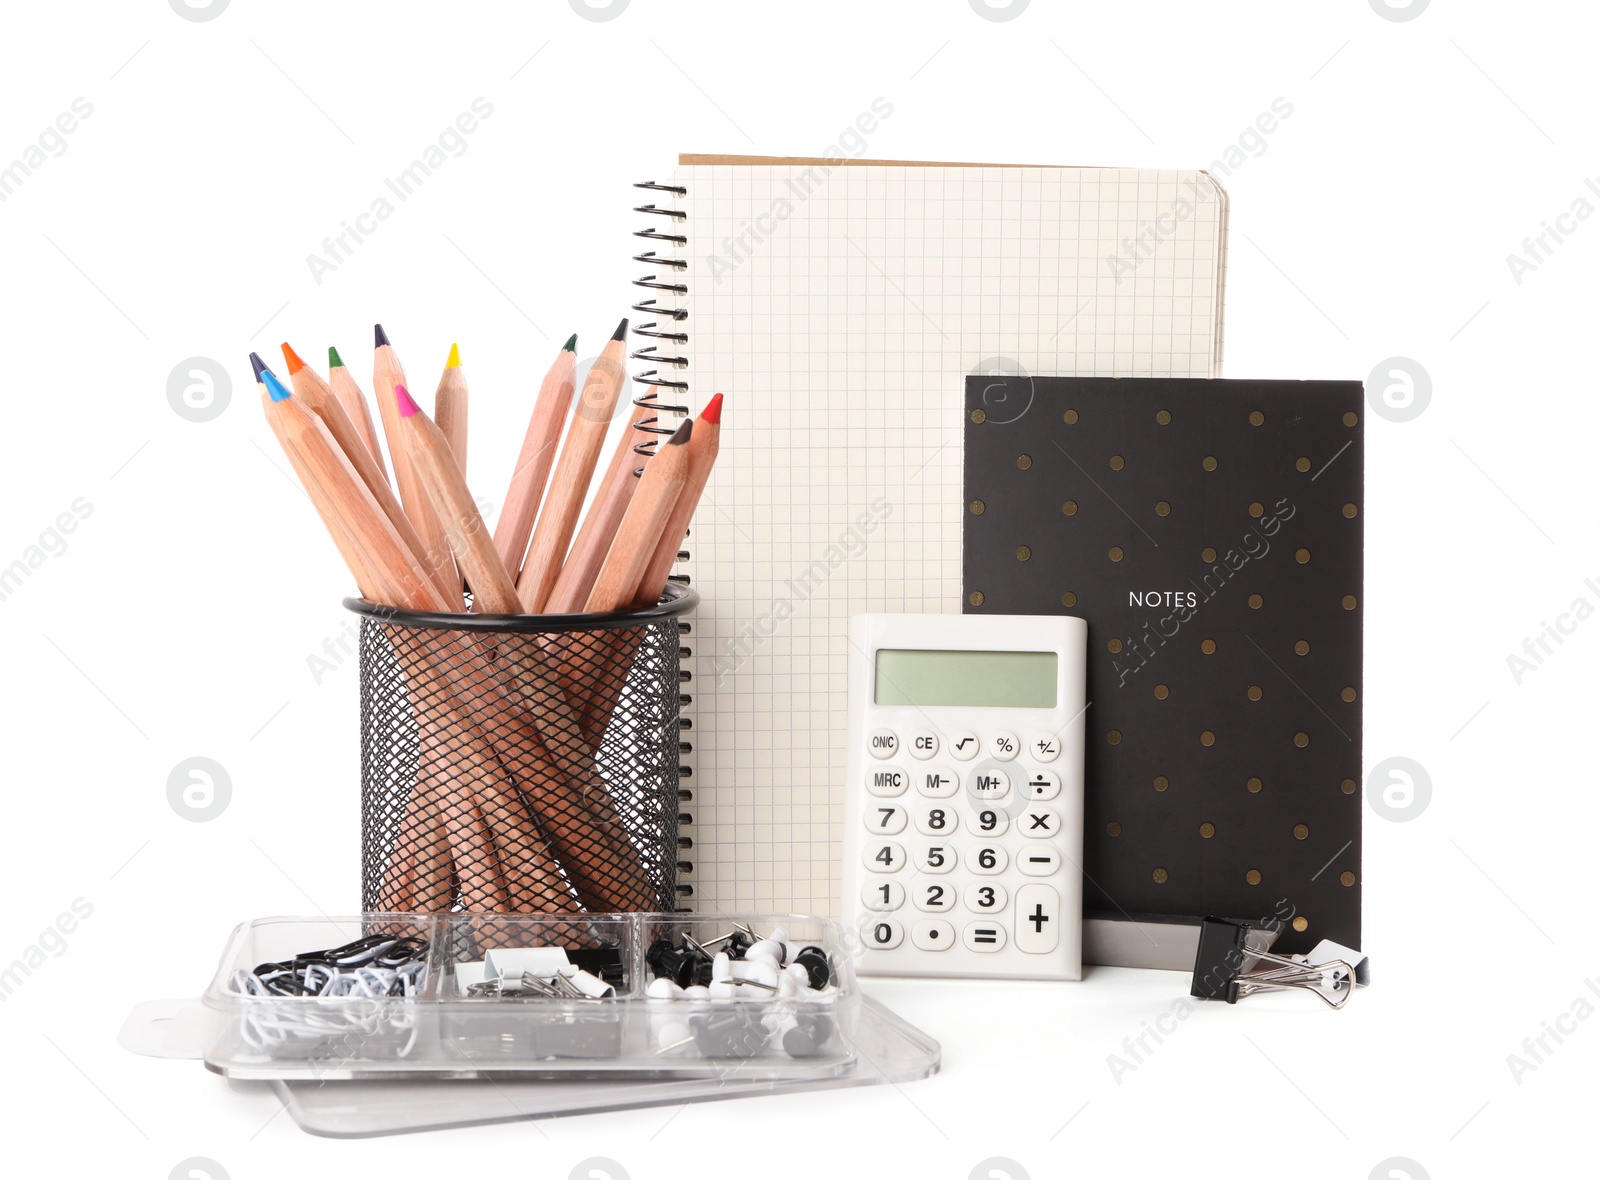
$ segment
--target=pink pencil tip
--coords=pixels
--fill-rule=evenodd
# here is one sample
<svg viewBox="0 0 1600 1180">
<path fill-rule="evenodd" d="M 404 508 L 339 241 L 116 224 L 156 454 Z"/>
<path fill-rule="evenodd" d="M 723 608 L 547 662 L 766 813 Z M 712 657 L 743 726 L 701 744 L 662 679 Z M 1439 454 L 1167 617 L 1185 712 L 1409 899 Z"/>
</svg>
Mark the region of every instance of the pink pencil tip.
<svg viewBox="0 0 1600 1180">
<path fill-rule="evenodd" d="M 720 418 L 722 409 L 723 393 L 717 393 L 707 404 L 700 417 L 705 421 L 711 424 L 720 424 Z"/>
<path fill-rule="evenodd" d="M 403 418 L 408 418 L 415 415 L 420 409 L 405 387 L 397 384 L 395 388 L 395 394 L 399 407 L 400 413 Z"/>
</svg>

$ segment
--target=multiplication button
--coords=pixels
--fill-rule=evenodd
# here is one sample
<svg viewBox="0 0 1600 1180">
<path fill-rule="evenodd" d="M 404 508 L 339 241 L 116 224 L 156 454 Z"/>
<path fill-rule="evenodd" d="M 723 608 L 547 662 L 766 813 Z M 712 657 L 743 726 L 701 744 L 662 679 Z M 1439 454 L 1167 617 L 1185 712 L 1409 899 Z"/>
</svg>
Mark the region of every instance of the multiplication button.
<svg viewBox="0 0 1600 1180">
<path fill-rule="evenodd" d="M 899 752 L 899 739 L 893 730 L 885 728 L 877 728 L 872 730 L 868 738 L 868 747 L 871 754 L 876 759 L 883 760 L 893 757 Z"/>
<path fill-rule="evenodd" d="M 1035 839 L 1046 839 L 1055 837 L 1061 829 L 1060 815 L 1051 807 L 1028 807 L 1020 816 L 1018 826 L 1023 836 Z"/>
</svg>

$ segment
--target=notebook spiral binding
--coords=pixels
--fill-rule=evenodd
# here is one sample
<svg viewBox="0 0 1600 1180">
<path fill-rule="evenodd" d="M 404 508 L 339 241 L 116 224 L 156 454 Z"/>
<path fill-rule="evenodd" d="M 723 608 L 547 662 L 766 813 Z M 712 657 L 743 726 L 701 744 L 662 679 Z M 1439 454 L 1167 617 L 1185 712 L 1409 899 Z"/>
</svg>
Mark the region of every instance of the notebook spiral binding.
<svg viewBox="0 0 1600 1180">
<path fill-rule="evenodd" d="M 633 326 L 632 335 L 653 341 L 630 352 L 630 359 L 657 366 L 635 374 L 633 379 L 647 390 L 632 403 L 647 415 L 634 422 L 634 429 L 654 436 L 634 446 L 635 452 L 647 458 L 655 453 L 660 436 L 671 436 L 676 428 L 661 425 L 660 414 L 689 415 L 689 405 L 661 402 L 662 391 L 686 397 L 690 384 L 681 378 L 690 363 L 677 347 L 688 342 L 688 334 L 679 326 L 688 318 L 688 310 L 654 296 L 633 304 L 634 312 L 660 318 Z M 680 297 L 688 293 L 683 278 L 689 261 L 646 248 L 632 260 L 660 270 L 637 278 L 632 285 L 670 297 Z M 680 806 L 693 803 L 693 789 L 683 783 L 692 780 L 692 767 L 686 763 L 694 748 L 683 736 L 693 729 L 693 719 L 681 713 L 693 703 L 690 693 L 680 690 Z M 679 897 L 684 902 L 693 897 L 693 885 L 681 882 L 681 875 L 693 873 L 693 837 L 683 833 L 693 827 L 693 814 L 683 810 L 679 816 Z M 687 235 L 650 227 L 633 233 L 638 238 L 680 252 L 687 244 Z M 650 203 L 633 208 L 639 214 L 667 219 L 668 230 L 687 219 L 685 211 Z M 687 665 L 693 653 L 687 641 L 692 625 L 680 621 L 679 631 L 685 640 L 680 648 L 680 684 L 691 685 L 694 674 Z M 687 193 L 685 187 L 653 182 L 640 182 L 633 187 L 681 197 Z M 673 574 L 670 580 L 689 585 L 690 576 Z M 688 560 L 690 552 L 680 549 L 678 561 Z M 692 911 L 692 904 L 680 904 L 679 911 Z M 680 376 L 664 376 L 665 369 Z"/>
</svg>

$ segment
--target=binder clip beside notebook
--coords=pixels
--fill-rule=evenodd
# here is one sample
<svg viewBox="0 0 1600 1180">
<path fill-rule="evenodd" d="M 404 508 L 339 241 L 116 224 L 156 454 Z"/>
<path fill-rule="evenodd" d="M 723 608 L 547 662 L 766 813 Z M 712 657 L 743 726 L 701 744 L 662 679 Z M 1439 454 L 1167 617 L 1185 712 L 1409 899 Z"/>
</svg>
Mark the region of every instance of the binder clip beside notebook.
<svg viewBox="0 0 1600 1180">
<path fill-rule="evenodd" d="M 1367 956 L 1325 940 L 1306 956 L 1284 956 L 1273 954 L 1267 949 L 1277 937 L 1277 928 L 1208 917 L 1202 922 L 1189 994 L 1201 999 L 1219 999 L 1231 1004 L 1258 992 L 1295 989 L 1311 992 L 1333 1009 L 1343 1008 L 1355 986 L 1365 986 L 1368 979 Z"/>
</svg>

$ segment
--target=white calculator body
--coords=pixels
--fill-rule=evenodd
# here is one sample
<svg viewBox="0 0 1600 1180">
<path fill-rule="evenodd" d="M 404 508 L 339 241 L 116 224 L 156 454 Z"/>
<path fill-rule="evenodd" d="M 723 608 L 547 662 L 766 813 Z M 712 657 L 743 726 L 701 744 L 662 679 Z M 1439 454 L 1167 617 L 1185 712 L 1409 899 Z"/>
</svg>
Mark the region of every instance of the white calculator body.
<svg viewBox="0 0 1600 1180">
<path fill-rule="evenodd" d="M 843 906 L 864 946 L 857 969 L 864 974 L 1078 980 L 1081 976 L 1084 715 L 1087 626 L 1082 619 L 1052 616 L 863 615 L 851 619 Z"/>
</svg>

